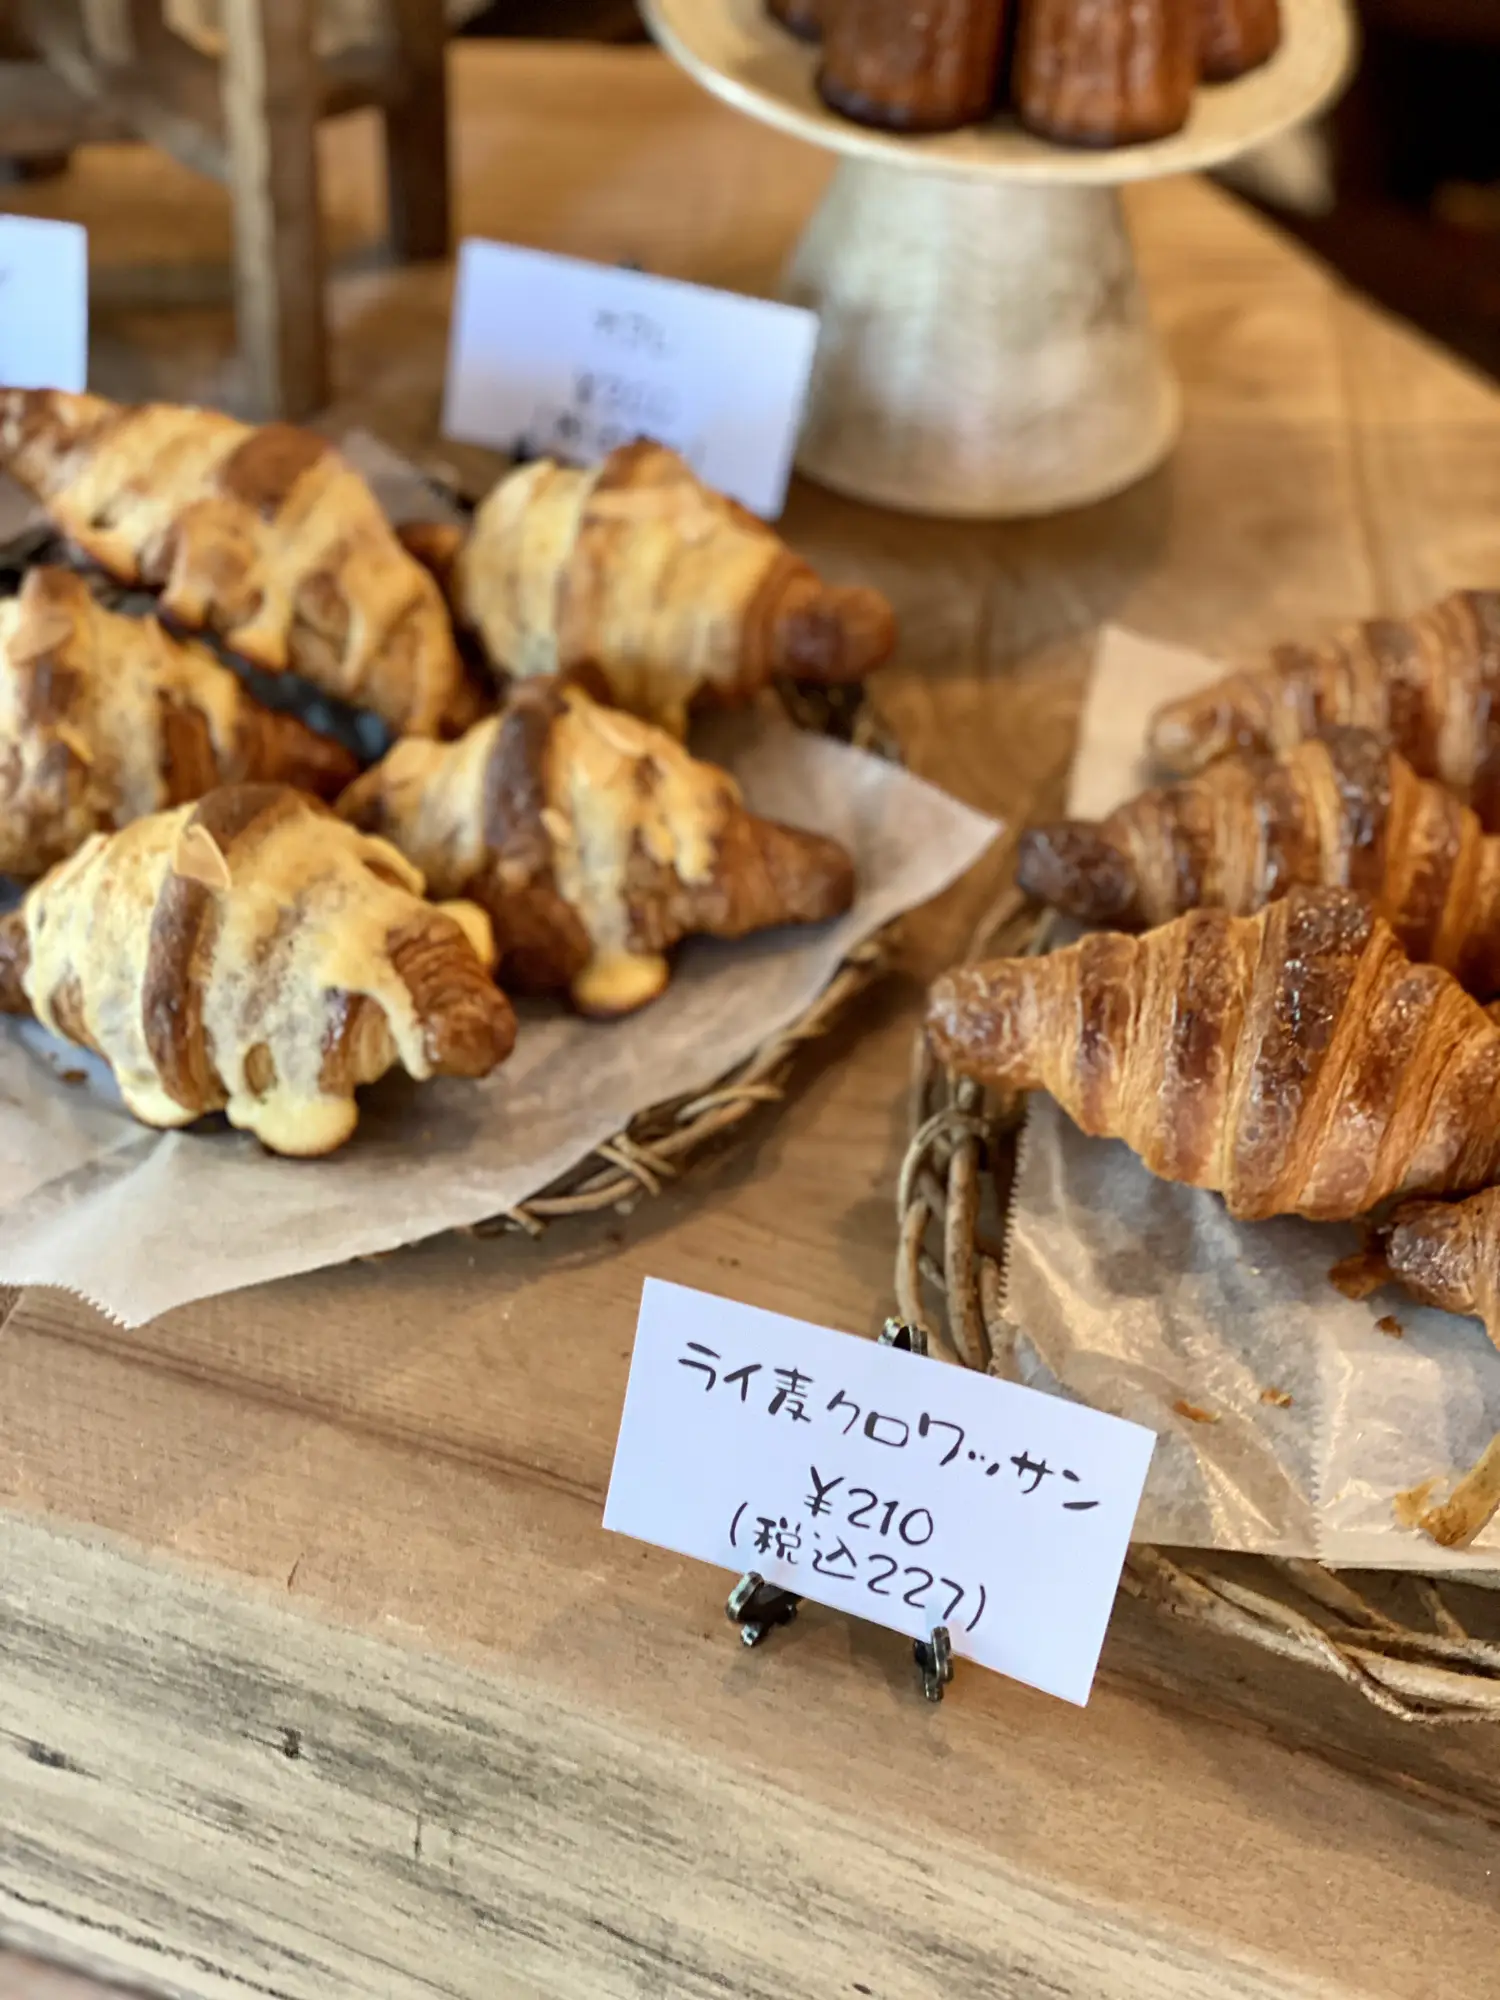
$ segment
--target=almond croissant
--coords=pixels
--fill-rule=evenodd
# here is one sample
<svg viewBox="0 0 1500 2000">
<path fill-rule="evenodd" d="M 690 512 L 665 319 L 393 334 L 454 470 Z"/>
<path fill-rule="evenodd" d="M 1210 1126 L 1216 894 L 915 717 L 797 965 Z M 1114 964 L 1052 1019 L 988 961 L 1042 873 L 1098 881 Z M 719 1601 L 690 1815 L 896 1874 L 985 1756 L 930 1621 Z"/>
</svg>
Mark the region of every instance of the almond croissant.
<svg viewBox="0 0 1500 2000">
<path fill-rule="evenodd" d="M 1349 888 L 1368 898 L 1391 925 L 1408 956 L 1441 965 L 1477 994 L 1500 992 L 1500 839 L 1483 835 L 1476 815 L 1438 785 L 1418 779 L 1407 762 L 1371 732 L 1348 729 L 1303 742 L 1275 759 L 1233 755 L 1219 759 L 1198 777 L 1143 792 L 1099 822 L 1073 820 L 1031 829 L 1022 838 L 1017 877 L 1027 892 L 1086 922 L 1145 929 L 1200 906 L 1249 915 L 1299 885 Z"/>
<path fill-rule="evenodd" d="M 128 618 L 101 607 L 80 575 L 43 566 L 28 572 L 18 597 L 0 603 L 0 873 L 31 880 L 71 854 L 94 832 L 111 830 L 165 807 L 197 798 L 223 782 L 278 780 L 325 797 L 335 796 L 357 773 L 354 757 L 295 718 L 265 709 L 204 647 L 172 639 L 153 618 Z"/>
<path fill-rule="evenodd" d="M 877 591 L 826 585 L 764 522 L 700 482 L 676 453 L 644 441 L 617 449 L 596 469 L 575 470 L 541 459 L 510 472 L 478 508 L 467 542 L 457 529 L 409 528 L 403 538 L 442 574 L 457 618 L 478 632 L 493 663 L 516 677 L 587 673 L 598 694 L 682 737 L 695 700 L 743 701 L 781 672 L 827 683 L 858 680 L 888 657 L 896 640 L 893 613 Z"/>
<path fill-rule="evenodd" d="M 732 938 L 769 926 L 824 920 L 849 908 L 853 892 L 852 863 L 836 842 L 750 815 L 729 775 L 692 757 L 667 733 L 594 701 L 577 687 L 539 680 L 519 688 L 503 712 L 478 724 L 453 746 L 406 740 L 349 789 L 338 810 L 363 829 L 385 836 L 423 870 L 435 895 L 470 898 L 490 913 L 506 982 L 531 992 L 567 988 L 580 1011 L 605 1017 L 625 1013 L 655 998 L 668 983 L 668 949 L 692 932 Z"/>
<path fill-rule="evenodd" d="M 1157 711 L 1150 728 L 1149 747 L 1159 766 L 1178 775 L 1197 771 L 1226 750 L 1281 751 L 1331 725 L 1368 727 L 1385 737 L 1424 778 L 1436 778 L 1474 805 L 1487 829 L 1500 831 L 1500 591 L 1459 591 L 1409 620 L 1377 619 L 1349 627 L 1322 645 L 1285 644 L 1274 649 L 1266 665 L 1235 673 Z"/>
<path fill-rule="evenodd" d="M 982 1082 L 1016 1090 L 1047 1089 L 1086 1134 L 1122 1138 L 1163 1178 L 1223 1192 L 1231 1213 L 1251 1220 L 1289 1212 L 1329 1220 L 1357 1217 L 1396 1193 L 1466 1192 L 1500 1177 L 1500 1030 L 1447 972 L 1408 961 L 1389 926 L 1347 891 L 1297 889 L 1253 918 L 1197 911 L 1138 938 L 1099 932 L 1045 958 L 1001 960 L 951 973 L 933 987 L 928 1032 L 941 1060 Z"/>
<path fill-rule="evenodd" d="M 235 652 L 269 672 L 294 671 L 328 693 L 378 714 L 395 730 L 428 735 L 468 721 L 475 712 L 440 591 L 424 567 L 404 552 L 368 486 L 325 439 L 285 424 L 250 427 L 220 412 L 162 404 L 123 407 L 97 397 L 39 390 L 0 390 L 0 464 L 41 499 L 59 530 L 115 579 L 161 589 L 163 613 L 186 628 L 212 630 Z"/>
<path fill-rule="evenodd" d="M 33 1014 L 47 1029 L 99 1054 L 112 1066 L 126 1107 L 146 1124 L 175 1128 L 220 1108 L 274 1152 L 310 1156 L 330 1152 L 350 1136 L 358 1120 L 354 1091 L 399 1063 L 414 1077 L 487 1075 L 512 1049 L 515 1018 L 471 939 L 476 926 L 424 903 L 420 873 L 384 843 L 361 835 L 313 801 L 287 787 L 246 785 L 221 788 L 197 803 L 140 819 L 114 835 L 99 834 L 29 891 L 21 908 L 0 919 L 0 1011 Z"/>
</svg>

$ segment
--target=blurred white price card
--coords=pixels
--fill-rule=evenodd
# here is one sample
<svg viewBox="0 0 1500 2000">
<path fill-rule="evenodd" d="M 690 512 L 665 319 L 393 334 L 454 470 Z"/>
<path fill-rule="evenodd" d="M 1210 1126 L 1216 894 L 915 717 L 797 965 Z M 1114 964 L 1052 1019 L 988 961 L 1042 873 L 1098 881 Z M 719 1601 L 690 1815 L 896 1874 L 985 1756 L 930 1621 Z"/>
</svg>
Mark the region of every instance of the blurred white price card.
<svg viewBox="0 0 1500 2000">
<path fill-rule="evenodd" d="M 954 1652 L 1079 1705 L 1087 1701 L 1155 1439 L 1147 1429 L 1014 1384 L 653 1279 L 644 1288 L 625 1406 L 604 1519 L 605 1527 L 736 1571 L 752 1570 L 778 1586 L 920 1639 L 946 1624 Z"/>
<path fill-rule="evenodd" d="M 809 311 L 650 275 L 479 239 L 461 245 L 451 327 L 443 427 L 447 436 L 516 453 L 590 465 L 637 437 L 649 437 L 679 450 L 702 479 L 769 519 L 781 512 L 817 339 L 817 317 Z"/>
<path fill-rule="evenodd" d="M 23 388 L 51 388 L 83 392 L 87 377 L 88 321 L 87 232 L 78 224 L 4 215 L 0 220 L 0 385 Z"/>
</svg>

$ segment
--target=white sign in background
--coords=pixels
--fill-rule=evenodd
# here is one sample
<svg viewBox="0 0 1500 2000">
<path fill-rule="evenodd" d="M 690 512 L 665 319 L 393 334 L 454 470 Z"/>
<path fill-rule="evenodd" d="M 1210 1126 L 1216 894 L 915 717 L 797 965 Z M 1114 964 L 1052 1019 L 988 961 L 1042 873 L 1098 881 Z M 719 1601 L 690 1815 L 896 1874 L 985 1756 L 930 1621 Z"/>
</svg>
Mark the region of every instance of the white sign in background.
<svg viewBox="0 0 1500 2000">
<path fill-rule="evenodd" d="M 804 309 L 482 239 L 466 239 L 460 249 L 450 332 L 443 429 L 453 439 L 580 464 L 594 463 L 619 445 L 647 435 L 681 452 L 702 480 L 769 519 L 782 510 L 817 340 L 817 316 Z"/>
<path fill-rule="evenodd" d="M 83 391 L 86 385 L 88 346 L 88 263 L 86 230 L 78 224 L 10 215 L 0 217 L 0 386 Z"/>
<path fill-rule="evenodd" d="M 604 1518 L 604 1527 L 739 1572 L 753 1570 L 783 1588 L 919 1638 L 946 1624 L 955 1652 L 1076 1704 L 1088 1698 L 1155 1440 L 1147 1429 L 1068 1401 L 728 1300 L 648 1278 L 644 1289 L 624 1411 Z"/>
</svg>

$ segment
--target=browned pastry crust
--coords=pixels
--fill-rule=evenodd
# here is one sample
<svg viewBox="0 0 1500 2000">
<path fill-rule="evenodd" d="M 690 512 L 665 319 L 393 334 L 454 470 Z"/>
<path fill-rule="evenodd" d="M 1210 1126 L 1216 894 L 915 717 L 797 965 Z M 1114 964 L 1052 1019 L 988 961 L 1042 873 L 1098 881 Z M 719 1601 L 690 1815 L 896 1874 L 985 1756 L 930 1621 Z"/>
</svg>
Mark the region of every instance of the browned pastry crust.
<svg viewBox="0 0 1500 2000">
<path fill-rule="evenodd" d="M 773 19 L 801 39 L 815 43 L 821 36 L 824 14 L 829 0 L 766 0 L 767 11 Z"/>
<path fill-rule="evenodd" d="M 1281 644 L 1263 665 L 1234 673 L 1157 711 L 1151 723 L 1148 745 L 1161 768 L 1176 773 L 1194 773 L 1228 750 L 1279 751 L 1334 725 L 1370 728 L 1389 740 L 1421 777 L 1437 779 L 1474 806 L 1487 830 L 1500 828 L 1500 591 L 1459 591 L 1408 620 L 1378 619 L 1349 626 L 1322 645 Z"/>
<path fill-rule="evenodd" d="M 1253 918 L 1199 910 L 1138 938 L 1100 932 L 1046 958 L 1004 960 L 951 973 L 933 987 L 927 1016 L 931 1041 L 941 1059 L 982 1082 L 1015 1090 L 1048 1089 L 1086 1134 L 1124 1139 L 1158 1176 L 1222 1192 L 1232 1213 L 1251 1220 L 1289 1212 L 1321 1219 L 1355 1218 L 1397 1193 L 1466 1193 L 1500 1176 L 1500 1031 L 1448 973 L 1409 962 L 1388 925 L 1348 892 L 1298 889 Z"/>
<path fill-rule="evenodd" d="M 0 919 L 0 1010 L 25 1013 L 110 1062 L 127 1107 L 147 1124 L 172 1128 L 219 1109 L 274 1151 L 307 1156 L 330 1152 L 350 1136 L 357 1122 L 355 1091 L 400 1062 L 412 1076 L 487 1074 L 510 1053 L 516 1024 L 470 935 L 485 928 L 425 904 L 420 874 L 393 849 L 342 824 L 317 802 L 282 785 L 238 785 L 91 840 L 29 892 L 21 908 Z"/>
<path fill-rule="evenodd" d="M 204 647 L 172 639 L 154 619 L 125 618 L 98 605 L 82 576 L 45 566 L 28 572 L 18 597 L 0 604 L 0 873 L 32 880 L 76 850 L 89 835 L 200 796 L 219 784 L 278 780 L 323 797 L 334 797 L 357 773 L 354 757 L 295 718 L 265 709 Z"/>
<path fill-rule="evenodd" d="M 896 637 L 892 610 L 877 591 L 826 585 L 760 519 L 700 483 L 680 456 L 644 441 L 621 448 L 592 470 L 575 470 L 541 459 L 511 472 L 480 506 L 469 538 L 420 524 L 404 533 L 405 545 L 435 569 L 460 620 L 479 634 L 494 665 L 519 678 L 558 674 L 590 677 L 618 705 L 683 735 L 690 706 L 700 699 L 732 703 L 750 698 L 779 672 L 830 682 L 859 680 L 889 655 Z"/>
<path fill-rule="evenodd" d="M 1281 31 L 1279 0 L 1195 0 L 1197 19 L 1199 67 L 1206 82 L 1225 82 L 1244 74 L 1265 63 L 1279 46 Z"/>
<path fill-rule="evenodd" d="M 1297 885 L 1349 888 L 1366 897 L 1391 925 L 1408 957 L 1441 965 L 1479 996 L 1500 991 L 1500 840 L 1483 835 L 1477 817 L 1440 786 L 1418 779 L 1404 760 L 1369 730 L 1333 730 L 1273 758 L 1231 755 L 1217 760 L 1201 776 L 1144 792 L 1099 822 L 1069 821 L 1030 830 L 1022 839 L 1017 877 L 1027 892 L 1084 921 L 1135 929 L 1162 923 L 1199 906 L 1249 915 Z"/>
<path fill-rule="evenodd" d="M 1494 1342 L 1500 1346 L 1500 1188 L 1491 1188 L 1457 1202 L 1418 1201 L 1403 1204 L 1394 1214 L 1383 1246 L 1387 1271 L 1418 1301 L 1447 1311 L 1481 1317 Z"/>
<path fill-rule="evenodd" d="M 473 708 L 442 596 L 420 564 L 405 554 L 366 484 L 324 438 L 280 423 L 254 429 L 216 411 L 165 405 L 119 406 L 94 396 L 12 389 L 0 391 L 0 463 L 41 499 L 59 528 L 109 575 L 160 590 L 163 613 L 184 628 L 212 630 L 242 657 L 271 672 L 294 671 L 330 694 L 378 713 L 393 729 L 430 735 L 472 720 Z"/>
<path fill-rule="evenodd" d="M 829 0 L 823 11 L 823 58 L 817 79 L 820 94 L 832 109 L 859 123 L 910 132 L 946 130 L 985 120 L 994 109 L 1009 0 L 844 0 Z"/>
<path fill-rule="evenodd" d="M 1188 118 L 1198 70 L 1196 0 L 1021 0 L 1011 91 L 1022 123 L 1032 130 L 1061 144 L 1104 147 L 1150 141 L 1179 130 Z"/>
<path fill-rule="evenodd" d="M 595 702 L 575 687 L 537 680 L 520 687 L 502 714 L 480 724 L 455 745 L 403 742 L 351 788 L 338 809 L 356 825 L 387 838 L 421 868 L 435 894 L 473 900 L 492 917 L 503 976 L 518 991 L 568 990 L 582 1012 L 604 1016 L 625 1013 L 659 995 L 669 979 L 668 951 L 689 933 L 735 938 L 772 925 L 821 921 L 847 909 L 853 894 L 852 864 L 836 842 L 749 815 L 728 775 L 693 758 L 666 733 Z"/>
</svg>

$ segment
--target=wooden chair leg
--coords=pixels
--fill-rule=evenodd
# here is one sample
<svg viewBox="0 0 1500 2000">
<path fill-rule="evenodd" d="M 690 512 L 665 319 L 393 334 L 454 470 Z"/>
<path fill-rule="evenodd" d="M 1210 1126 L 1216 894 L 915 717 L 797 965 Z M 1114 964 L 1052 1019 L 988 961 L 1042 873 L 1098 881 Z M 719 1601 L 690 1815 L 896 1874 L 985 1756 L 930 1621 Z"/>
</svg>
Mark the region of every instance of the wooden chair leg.
<svg viewBox="0 0 1500 2000">
<path fill-rule="evenodd" d="M 316 149 L 319 92 L 312 40 L 312 0 L 223 0 L 225 51 L 221 73 L 235 231 L 236 308 L 239 339 L 256 415 L 296 420 L 314 413 L 328 401 L 324 276 Z"/>
<path fill-rule="evenodd" d="M 450 246 L 450 177 L 446 64 L 447 21 L 443 0 L 389 0 L 393 63 L 402 87 L 384 112 L 390 239 L 393 254 L 404 262 L 446 257 Z"/>
</svg>

